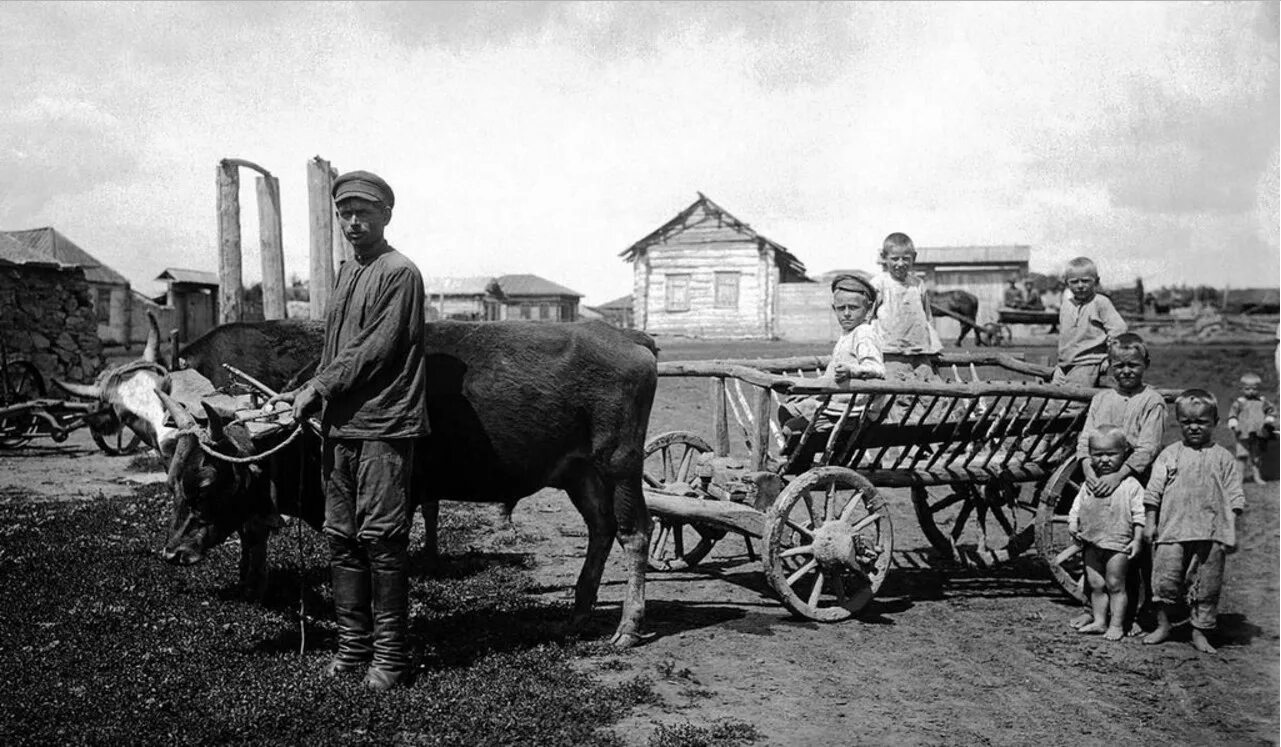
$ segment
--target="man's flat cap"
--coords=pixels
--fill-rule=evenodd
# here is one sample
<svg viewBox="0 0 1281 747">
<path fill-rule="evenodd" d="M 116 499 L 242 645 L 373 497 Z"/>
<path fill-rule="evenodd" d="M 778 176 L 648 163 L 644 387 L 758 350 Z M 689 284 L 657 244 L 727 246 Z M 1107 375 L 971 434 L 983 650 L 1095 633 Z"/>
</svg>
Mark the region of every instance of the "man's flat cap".
<svg viewBox="0 0 1281 747">
<path fill-rule="evenodd" d="M 380 177 L 370 172 L 364 171 L 351 171 L 341 175 L 334 181 L 332 192 L 334 203 L 346 198 L 357 197 L 372 201 L 381 202 L 389 207 L 394 207 L 394 193 L 388 184 Z"/>
</svg>

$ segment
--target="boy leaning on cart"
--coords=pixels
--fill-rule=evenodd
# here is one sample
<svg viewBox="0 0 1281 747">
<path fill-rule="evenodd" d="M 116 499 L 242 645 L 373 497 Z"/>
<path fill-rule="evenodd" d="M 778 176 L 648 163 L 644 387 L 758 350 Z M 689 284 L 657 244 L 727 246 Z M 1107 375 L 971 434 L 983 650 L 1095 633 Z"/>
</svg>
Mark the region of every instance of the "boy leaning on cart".
<svg viewBox="0 0 1281 747">
<path fill-rule="evenodd" d="M 855 275 L 840 275 L 832 280 L 832 307 L 843 332 L 835 344 L 823 378 L 837 385 L 856 379 L 885 378 L 885 368 L 878 334 L 867 319 L 877 300 L 877 293 L 869 282 Z M 779 419 L 782 424 L 785 438 L 784 455 L 797 451 L 799 438 L 821 406 L 825 420 L 835 421 L 843 414 L 853 395 L 834 394 L 824 405 L 822 397 L 811 396 L 797 397 L 780 403 Z M 810 439 L 809 443 L 790 461 L 806 470 L 821 444 L 819 439 Z M 860 405 L 866 407 L 867 395 L 858 395 L 854 415 Z"/>
</svg>

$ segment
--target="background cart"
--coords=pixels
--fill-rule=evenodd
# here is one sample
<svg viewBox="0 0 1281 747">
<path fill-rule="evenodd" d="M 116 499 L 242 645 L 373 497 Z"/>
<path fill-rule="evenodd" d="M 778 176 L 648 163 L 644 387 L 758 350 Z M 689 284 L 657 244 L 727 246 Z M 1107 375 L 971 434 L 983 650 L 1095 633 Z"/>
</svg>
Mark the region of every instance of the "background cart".
<svg viewBox="0 0 1281 747">
<path fill-rule="evenodd" d="M 1045 561 L 1055 581 L 1072 595 L 1082 598 L 1079 552 L 1066 533 L 1066 515 L 1084 477 L 1074 453 L 1094 389 L 1047 385 L 1050 370 L 1006 355 L 950 353 L 941 362 L 952 369 L 951 381 L 938 383 L 865 380 L 838 387 L 815 378 L 826 364 L 825 357 L 770 360 L 669 362 L 660 364 L 660 375 L 708 378 L 714 412 L 710 439 L 689 431 L 657 435 L 646 447 L 646 498 L 655 521 L 650 553 L 651 566 L 661 571 L 698 564 L 726 534 L 743 534 L 753 555 L 752 540 L 758 540 L 767 581 L 787 608 L 806 618 L 832 621 L 846 618 L 868 603 L 889 573 L 894 533 L 882 488 L 908 488 L 921 530 L 941 556 L 962 563 L 994 564 L 1033 551 Z M 806 448 L 785 449 L 777 414 L 780 398 L 807 394 L 822 402 L 793 446 L 808 445 L 814 464 L 797 457 Z M 731 422 L 742 435 L 747 457 L 731 455 Z M 977 372 L 979 365 L 1022 380 L 984 381 Z"/>
</svg>

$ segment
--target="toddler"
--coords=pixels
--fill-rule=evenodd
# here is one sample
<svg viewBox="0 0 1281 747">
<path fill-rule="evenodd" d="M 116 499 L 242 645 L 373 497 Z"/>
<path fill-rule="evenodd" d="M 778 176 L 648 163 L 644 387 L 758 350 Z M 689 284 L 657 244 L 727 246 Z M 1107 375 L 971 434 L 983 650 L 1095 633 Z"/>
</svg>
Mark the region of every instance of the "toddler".
<svg viewBox="0 0 1281 747">
<path fill-rule="evenodd" d="M 1058 361 L 1051 383 L 1065 383 L 1091 387 L 1097 386 L 1103 364 L 1107 357 L 1108 343 L 1127 330 L 1126 324 L 1107 297 L 1098 294 L 1099 275 L 1095 263 L 1087 257 L 1077 257 L 1068 263 L 1064 277 L 1069 293 L 1060 306 L 1059 323 Z"/>
<path fill-rule="evenodd" d="M 1234 400 L 1229 410 L 1227 424 L 1236 437 L 1236 456 L 1241 463 L 1242 475 L 1250 475 L 1255 483 L 1263 483 L 1260 466 L 1265 445 L 1277 427 L 1276 406 L 1260 394 L 1261 379 L 1257 374 L 1247 373 L 1240 378 L 1241 395 Z"/>
<path fill-rule="evenodd" d="M 911 238 L 902 233 L 892 233 L 884 240 L 881 252 L 882 271 L 873 276 L 871 283 L 877 295 L 877 302 L 872 315 L 872 324 L 879 336 L 886 359 L 886 378 L 893 380 L 918 379 L 932 381 L 938 380 L 936 359 L 943 347 L 933 323 L 932 313 L 923 281 L 911 271 L 917 253 Z"/>
<path fill-rule="evenodd" d="M 1124 430 L 1112 425 L 1102 425 L 1088 437 L 1089 459 L 1094 473 L 1101 476 L 1123 475 L 1116 488 L 1100 496 L 1084 485 L 1075 498 L 1068 516 L 1069 533 L 1083 548 L 1085 571 L 1090 592 L 1092 620 L 1077 629 L 1080 634 L 1104 633 L 1107 640 L 1118 640 L 1123 638 L 1128 599 L 1127 582 L 1129 562 L 1140 552 L 1144 519 L 1143 488 L 1134 477 L 1121 470 L 1130 452 Z"/>
<path fill-rule="evenodd" d="M 1156 459 L 1145 495 L 1146 519 L 1144 533 L 1153 550 L 1153 599 L 1157 613 L 1157 627 L 1143 639 L 1147 645 L 1165 642 L 1171 631 L 1169 607 L 1187 595 L 1190 604 L 1193 646 L 1204 654 L 1216 651 L 1205 634 L 1215 628 L 1226 555 L 1236 545 L 1236 521 L 1245 506 L 1239 464 L 1231 453 L 1213 442 L 1213 430 L 1218 421 L 1217 398 L 1203 389 L 1188 389 L 1176 399 L 1176 414 L 1183 440 L 1165 448 Z"/>
</svg>

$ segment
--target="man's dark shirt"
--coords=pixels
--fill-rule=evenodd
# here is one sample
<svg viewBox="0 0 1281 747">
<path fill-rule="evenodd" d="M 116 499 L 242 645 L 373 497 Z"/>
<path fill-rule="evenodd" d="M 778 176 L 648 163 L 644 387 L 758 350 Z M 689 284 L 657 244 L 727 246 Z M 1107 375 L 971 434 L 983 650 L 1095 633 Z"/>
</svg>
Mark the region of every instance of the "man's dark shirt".
<svg viewBox="0 0 1281 747">
<path fill-rule="evenodd" d="M 425 341 L 425 292 L 421 275 L 414 264 L 384 241 L 363 259 L 358 258 L 342 263 L 326 315 L 325 344 L 320 364 L 312 384 L 326 401 L 322 421 L 326 437 L 358 439 L 388 439 L 427 436 Z"/>
</svg>

